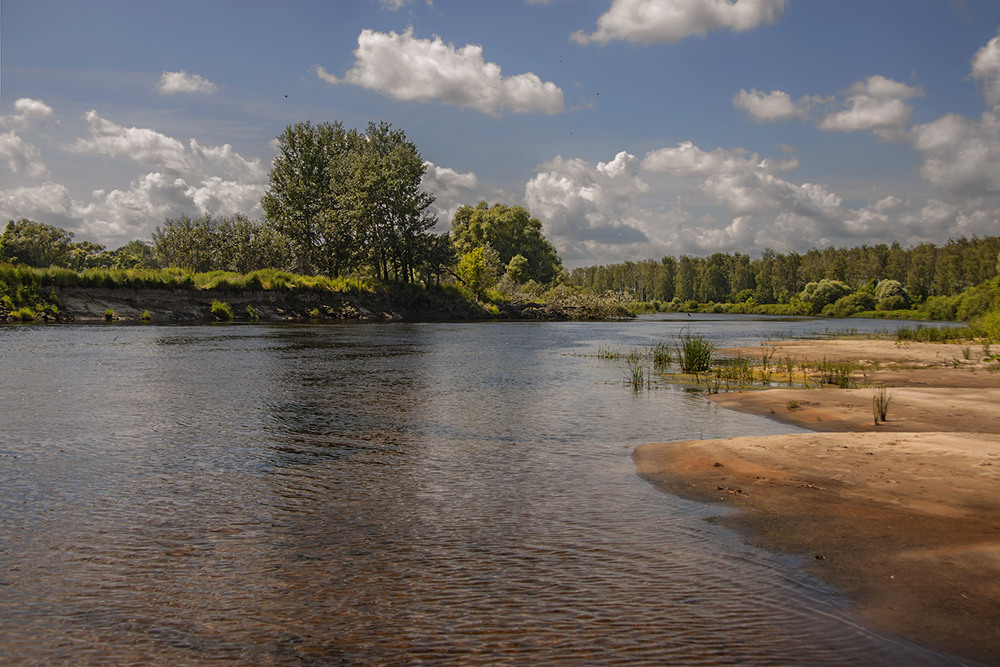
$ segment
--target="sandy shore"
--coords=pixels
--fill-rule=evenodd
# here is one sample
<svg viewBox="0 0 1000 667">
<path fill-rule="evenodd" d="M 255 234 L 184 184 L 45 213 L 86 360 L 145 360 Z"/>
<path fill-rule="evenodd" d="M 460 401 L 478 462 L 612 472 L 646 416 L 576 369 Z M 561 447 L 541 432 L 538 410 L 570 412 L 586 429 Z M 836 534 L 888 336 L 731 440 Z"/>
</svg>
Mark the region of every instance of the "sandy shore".
<svg viewBox="0 0 1000 667">
<path fill-rule="evenodd" d="M 647 445 L 637 449 L 634 456 L 639 473 L 663 489 L 689 498 L 735 505 L 744 510 L 724 519 L 768 548 L 805 555 L 817 574 L 841 588 L 855 601 L 857 615 L 872 625 L 933 647 L 988 664 L 1000 664 L 1000 371 L 984 357 L 982 346 L 913 343 L 899 346 L 891 340 L 782 341 L 759 348 L 725 350 L 726 354 L 760 357 L 763 350 L 775 349 L 772 361 L 847 360 L 866 363 L 855 375 L 860 389 L 787 389 L 717 394 L 711 399 L 729 408 L 768 416 L 820 432 L 770 437 L 753 437 Z M 874 424 L 871 391 L 867 383 L 892 386 L 887 421 Z"/>
</svg>

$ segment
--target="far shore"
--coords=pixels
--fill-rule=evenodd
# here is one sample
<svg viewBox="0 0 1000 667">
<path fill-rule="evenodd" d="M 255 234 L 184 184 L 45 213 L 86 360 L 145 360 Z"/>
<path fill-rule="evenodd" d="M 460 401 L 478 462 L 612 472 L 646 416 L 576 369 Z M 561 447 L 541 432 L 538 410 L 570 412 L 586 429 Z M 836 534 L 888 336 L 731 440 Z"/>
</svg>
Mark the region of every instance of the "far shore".
<svg viewBox="0 0 1000 667">
<path fill-rule="evenodd" d="M 722 354 L 758 357 L 773 350 L 772 361 L 850 361 L 865 365 L 855 376 L 860 388 L 777 389 L 716 394 L 710 399 L 731 409 L 767 416 L 814 431 L 801 434 L 650 444 L 633 453 L 639 474 L 666 491 L 697 500 L 734 505 L 742 511 L 723 519 L 769 549 L 804 555 L 809 568 L 844 591 L 854 602 L 856 615 L 867 623 L 924 645 L 987 664 L 1000 664 L 1000 370 L 979 345 L 836 339 L 766 343 L 763 347 L 722 350 Z M 868 384 L 891 386 L 887 421 L 875 423 L 872 409 L 873 391 Z"/>
</svg>

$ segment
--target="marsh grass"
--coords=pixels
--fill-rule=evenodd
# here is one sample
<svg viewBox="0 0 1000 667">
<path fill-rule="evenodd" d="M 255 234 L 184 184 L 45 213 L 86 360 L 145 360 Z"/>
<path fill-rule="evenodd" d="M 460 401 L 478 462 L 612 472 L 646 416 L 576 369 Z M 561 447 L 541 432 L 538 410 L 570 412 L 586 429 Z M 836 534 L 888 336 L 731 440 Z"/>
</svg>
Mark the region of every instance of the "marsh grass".
<svg viewBox="0 0 1000 667">
<path fill-rule="evenodd" d="M 715 349 L 713 344 L 702 336 L 698 336 L 685 333 L 681 337 L 677 347 L 678 361 L 683 372 L 690 373 L 700 373 L 708 371 L 711 366 L 712 358 Z"/>
<path fill-rule="evenodd" d="M 642 355 L 638 351 L 634 351 L 626 356 L 626 370 L 625 383 L 631 387 L 633 391 L 638 391 L 645 387 L 649 387 L 650 384 Z"/>
<path fill-rule="evenodd" d="M 670 365 L 672 359 L 672 355 L 670 346 L 662 342 L 658 342 L 654 346 L 650 348 L 654 368 L 662 369 Z"/>
<path fill-rule="evenodd" d="M 887 416 L 892 394 L 891 389 L 883 385 L 872 386 L 873 396 L 872 404 L 874 423 L 877 425 L 880 421 L 885 422 Z"/>
<path fill-rule="evenodd" d="M 833 385 L 843 389 L 850 388 L 853 382 L 851 374 L 859 368 L 855 365 L 848 362 L 837 362 L 829 361 L 824 357 L 823 361 L 813 366 L 815 370 L 819 375 L 822 384 Z"/>
</svg>

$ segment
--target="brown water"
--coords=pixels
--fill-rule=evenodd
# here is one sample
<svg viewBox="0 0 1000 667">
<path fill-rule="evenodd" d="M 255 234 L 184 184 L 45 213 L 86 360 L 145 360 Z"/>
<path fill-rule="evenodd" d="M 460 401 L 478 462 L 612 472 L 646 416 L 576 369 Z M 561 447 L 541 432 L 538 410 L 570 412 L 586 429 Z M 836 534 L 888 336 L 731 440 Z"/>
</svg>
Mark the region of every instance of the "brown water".
<svg viewBox="0 0 1000 667">
<path fill-rule="evenodd" d="M 659 493 L 635 475 L 630 448 L 653 441 L 790 431 L 777 423 L 721 410 L 698 395 L 666 389 L 636 395 L 621 385 L 622 365 L 590 357 L 600 346 L 641 346 L 674 339 L 684 325 L 728 345 L 817 329 L 817 322 L 712 318 L 607 324 L 409 324 L 328 326 L 0 326 L 0 662 L 7 665 L 62 664 L 573 664 L 948 664 L 950 659 L 855 624 L 844 599 L 800 570 L 798 561 L 759 550 L 706 520 L 722 510 Z"/>
</svg>

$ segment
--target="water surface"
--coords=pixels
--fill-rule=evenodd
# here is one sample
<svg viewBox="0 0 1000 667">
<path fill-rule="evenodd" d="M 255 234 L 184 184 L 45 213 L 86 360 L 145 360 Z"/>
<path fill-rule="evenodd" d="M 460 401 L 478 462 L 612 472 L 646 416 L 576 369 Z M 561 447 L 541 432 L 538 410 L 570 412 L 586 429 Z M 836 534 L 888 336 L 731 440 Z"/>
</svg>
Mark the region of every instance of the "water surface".
<svg viewBox="0 0 1000 667">
<path fill-rule="evenodd" d="M 721 409 L 698 394 L 666 389 L 636 394 L 622 385 L 623 364 L 594 357 L 603 346 L 627 350 L 673 339 L 683 330 L 708 335 L 719 345 L 755 344 L 770 337 L 808 334 L 838 325 L 881 330 L 885 322 L 653 316 L 628 323 L 530 323 L 166 326 L 0 326 L 0 638 L 5 664 L 382 664 L 442 663 L 829 664 L 947 664 L 948 658 L 855 624 L 845 599 L 801 571 L 797 560 L 758 549 L 706 519 L 724 510 L 660 494 L 635 474 L 629 452 L 645 442 L 792 432 L 796 428 Z"/>
</svg>

